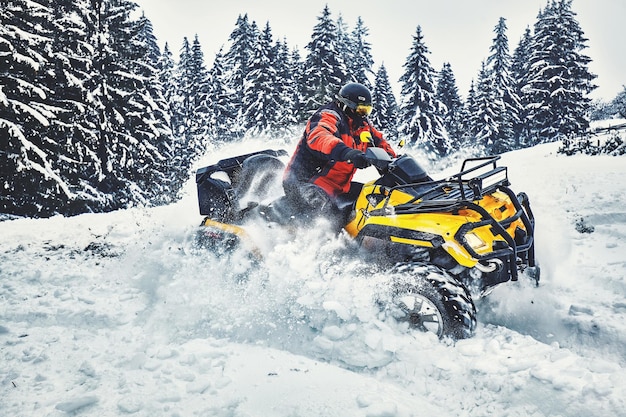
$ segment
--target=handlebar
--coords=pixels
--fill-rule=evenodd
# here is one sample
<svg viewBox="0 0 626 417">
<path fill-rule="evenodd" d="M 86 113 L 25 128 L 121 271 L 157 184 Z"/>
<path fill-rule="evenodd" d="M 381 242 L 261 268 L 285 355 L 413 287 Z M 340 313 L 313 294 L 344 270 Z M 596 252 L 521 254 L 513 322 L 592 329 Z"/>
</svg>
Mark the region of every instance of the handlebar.
<svg viewBox="0 0 626 417">
<path fill-rule="evenodd" d="M 368 162 L 373 166 L 382 171 L 386 171 L 390 163 L 393 162 L 393 158 L 384 150 L 382 148 L 374 147 L 368 147 L 365 153 L 365 156 Z"/>
</svg>

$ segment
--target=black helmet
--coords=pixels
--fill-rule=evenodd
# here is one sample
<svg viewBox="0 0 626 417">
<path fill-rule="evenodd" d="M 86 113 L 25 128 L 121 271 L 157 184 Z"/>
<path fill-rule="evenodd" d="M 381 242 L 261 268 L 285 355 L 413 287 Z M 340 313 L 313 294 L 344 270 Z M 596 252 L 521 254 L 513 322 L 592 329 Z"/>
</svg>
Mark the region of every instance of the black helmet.
<svg viewBox="0 0 626 417">
<path fill-rule="evenodd" d="M 370 90 L 365 86 L 358 83 L 346 83 L 340 90 L 337 96 L 337 100 L 344 106 L 343 109 L 345 112 L 348 108 L 358 115 L 362 117 L 369 115 L 372 109 L 372 100 Z"/>
</svg>

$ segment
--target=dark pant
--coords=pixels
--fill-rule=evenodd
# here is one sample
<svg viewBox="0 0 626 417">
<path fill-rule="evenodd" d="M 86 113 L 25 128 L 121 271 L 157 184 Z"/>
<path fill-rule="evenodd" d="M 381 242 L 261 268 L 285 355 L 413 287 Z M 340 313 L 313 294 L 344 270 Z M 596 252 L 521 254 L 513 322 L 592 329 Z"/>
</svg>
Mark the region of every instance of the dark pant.
<svg viewBox="0 0 626 417">
<path fill-rule="evenodd" d="M 321 188 L 315 184 L 304 182 L 284 182 L 283 185 L 287 202 L 293 209 L 297 216 L 305 220 L 310 220 L 318 217 L 322 217 L 328 219 L 336 230 L 340 230 L 346 223 L 353 206 L 363 186 L 361 183 L 352 182 L 349 192 L 338 196 L 334 198 L 330 196 Z"/>
</svg>

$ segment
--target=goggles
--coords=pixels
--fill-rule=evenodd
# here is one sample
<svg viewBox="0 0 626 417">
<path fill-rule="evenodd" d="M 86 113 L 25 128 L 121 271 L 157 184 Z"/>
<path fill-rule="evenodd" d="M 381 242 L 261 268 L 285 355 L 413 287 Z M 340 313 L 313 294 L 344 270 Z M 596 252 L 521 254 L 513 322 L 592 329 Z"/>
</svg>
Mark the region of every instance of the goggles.
<svg viewBox="0 0 626 417">
<path fill-rule="evenodd" d="M 355 113 L 362 117 L 369 116 L 372 111 L 372 106 L 370 103 L 369 105 L 365 104 L 358 104 L 355 109 Z"/>
</svg>

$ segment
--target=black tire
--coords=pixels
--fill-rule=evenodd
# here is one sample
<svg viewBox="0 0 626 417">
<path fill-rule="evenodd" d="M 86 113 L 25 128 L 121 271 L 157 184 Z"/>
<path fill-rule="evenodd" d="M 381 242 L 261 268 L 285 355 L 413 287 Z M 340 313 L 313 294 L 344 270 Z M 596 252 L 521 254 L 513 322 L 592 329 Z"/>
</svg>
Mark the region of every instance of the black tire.
<svg viewBox="0 0 626 417">
<path fill-rule="evenodd" d="M 390 311 L 393 318 L 399 322 L 407 322 L 410 328 L 423 331 L 429 331 L 435 333 L 439 338 L 450 337 L 456 340 L 472 337 L 476 326 L 476 309 L 469 292 L 464 285 L 456 280 L 445 271 L 433 265 L 416 263 L 400 264 L 395 266 L 392 271 L 392 293 Z"/>
</svg>

